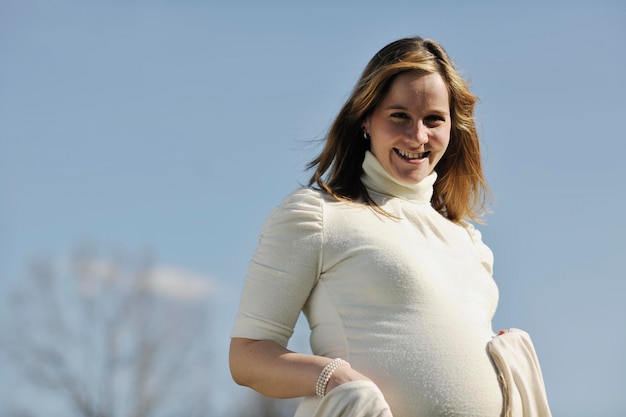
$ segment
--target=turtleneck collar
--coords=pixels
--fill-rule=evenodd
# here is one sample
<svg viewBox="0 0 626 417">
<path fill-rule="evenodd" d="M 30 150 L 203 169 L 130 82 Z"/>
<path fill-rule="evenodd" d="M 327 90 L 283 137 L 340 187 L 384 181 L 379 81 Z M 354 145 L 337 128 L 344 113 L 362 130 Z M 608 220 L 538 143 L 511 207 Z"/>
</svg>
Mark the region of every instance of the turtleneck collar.
<svg viewBox="0 0 626 417">
<path fill-rule="evenodd" d="M 425 203 L 430 204 L 433 193 L 433 185 L 437 178 L 436 172 L 431 173 L 420 182 L 416 184 L 407 184 L 396 179 L 385 170 L 376 158 L 370 151 L 366 151 L 365 157 L 362 166 L 364 172 L 361 179 L 366 188 L 372 191 L 385 195 L 395 197 L 417 203 Z"/>
</svg>

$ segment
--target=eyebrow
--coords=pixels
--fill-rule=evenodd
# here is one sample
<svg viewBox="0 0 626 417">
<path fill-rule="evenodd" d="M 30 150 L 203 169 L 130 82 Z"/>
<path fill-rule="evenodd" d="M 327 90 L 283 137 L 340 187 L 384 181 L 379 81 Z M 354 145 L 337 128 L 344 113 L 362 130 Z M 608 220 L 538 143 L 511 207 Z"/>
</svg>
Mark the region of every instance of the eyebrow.
<svg viewBox="0 0 626 417">
<path fill-rule="evenodd" d="M 407 107 L 403 105 L 397 104 L 393 104 L 386 107 L 385 110 L 389 111 L 390 110 L 400 110 L 409 111 L 411 110 Z M 438 109 L 432 109 L 431 112 L 448 115 L 450 114 L 450 110 L 448 109 L 444 110 Z"/>
<path fill-rule="evenodd" d="M 402 110 L 409 110 L 408 108 L 402 105 L 397 105 L 393 104 L 388 106 L 384 109 L 389 110 L 395 110 L 393 109 Z"/>
</svg>

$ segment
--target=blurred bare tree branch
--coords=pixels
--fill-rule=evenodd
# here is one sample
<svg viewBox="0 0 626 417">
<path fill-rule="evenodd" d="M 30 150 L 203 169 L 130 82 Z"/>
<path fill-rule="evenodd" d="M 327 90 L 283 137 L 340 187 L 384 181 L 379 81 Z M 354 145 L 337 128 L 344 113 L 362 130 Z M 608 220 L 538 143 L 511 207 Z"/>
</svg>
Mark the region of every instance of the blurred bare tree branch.
<svg viewBox="0 0 626 417">
<path fill-rule="evenodd" d="M 0 345 L 31 387 L 38 388 L 39 395 L 50 395 L 63 400 L 68 415 L 87 417 L 130 417 L 209 416 L 211 411 L 209 382 L 211 359 L 208 340 L 208 299 L 202 285 L 196 285 L 192 291 L 181 291 L 180 286 L 189 284 L 191 280 L 176 282 L 176 274 L 162 275 L 148 256 L 132 262 L 120 256 L 112 260 L 103 259 L 84 246 L 74 253 L 70 260 L 61 263 L 46 259 L 33 261 L 28 276 L 11 295 L 9 328 L 1 334 Z M 41 415 L 41 409 L 37 409 L 39 400 L 29 404 L 16 404 L 13 415 Z"/>
</svg>

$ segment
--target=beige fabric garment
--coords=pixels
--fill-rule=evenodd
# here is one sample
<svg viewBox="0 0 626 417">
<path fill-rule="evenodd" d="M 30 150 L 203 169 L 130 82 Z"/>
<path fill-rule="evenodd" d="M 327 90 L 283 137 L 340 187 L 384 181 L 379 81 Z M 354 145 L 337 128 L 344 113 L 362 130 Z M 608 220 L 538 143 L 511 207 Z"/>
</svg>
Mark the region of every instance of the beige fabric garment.
<svg viewBox="0 0 626 417">
<path fill-rule="evenodd" d="M 258 340 L 271 340 L 286 347 L 302 311 L 310 327 L 310 349 L 313 354 L 330 358 L 344 358 L 357 370 L 371 379 L 382 392 L 395 417 L 500 417 L 502 410 L 502 392 L 486 348 L 493 335 L 492 320 L 498 301 L 498 290 L 492 275 L 493 253 L 482 241 L 480 233 L 469 223 L 453 223 L 438 212 L 430 205 L 436 173 L 416 184 L 402 184 L 390 176 L 371 153 L 366 153 L 362 181 L 381 208 L 394 217 L 384 216 L 362 204 L 338 201 L 315 189 L 300 189 L 290 195 L 270 215 L 259 237 L 259 244 L 250 263 L 232 336 Z M 299 413 L 299 417 L 312 416 Z"/>
<path fill-rule="evenodd" d="M 551 417 L 551 412 L 549 408 L 545 387 L 538 359 L 533 345 L 529 335 L 521 329 L 511 329 L 510 331 L 494 338 L 488 343 L 488 351 L 498 371 L 498 376 L 503 390 L 504 400 L 504 417 Z"/>
<path fill-rule="evenodd" d="M 303 404 L 299 407 L 295 417 L 305 416 L 318 417 L 392 417 L 389 406 L 385 400 L 382 393 L 374 383 L 369 381 L 353 381 L 341 385 L 333 389 L 324 398 L 314 397 L 309 397 L 303 400 Z"/>
</svg>

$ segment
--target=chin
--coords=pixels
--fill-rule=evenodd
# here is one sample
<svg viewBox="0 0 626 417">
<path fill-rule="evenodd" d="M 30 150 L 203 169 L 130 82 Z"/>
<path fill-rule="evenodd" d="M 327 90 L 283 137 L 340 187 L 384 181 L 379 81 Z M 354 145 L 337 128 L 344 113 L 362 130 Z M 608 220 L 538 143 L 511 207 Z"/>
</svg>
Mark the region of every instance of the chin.
<svg viewBox="0 0 626 417">
<path fill-rule="evenodd" d="M 416 184 L 420 183 L 425 177 L 426 176 L 421 176 L 417 177 L 413 176 L 409 177 L 403 176 L 405 177 L 396 177 L 396 179 L 407 184 L 415 185 Z"/>
<path fill-rule="evenodd" d="M 409 175 L 405 175 L 404 177 L 404 181 L 407 182 L 411 183 L 416 184 L 420 182 L 426 178 L 430 173 L 431 172 L 425 173 L 427 172 L 414 172 L 416 173 L 412 173 Z"/>
</svg>

